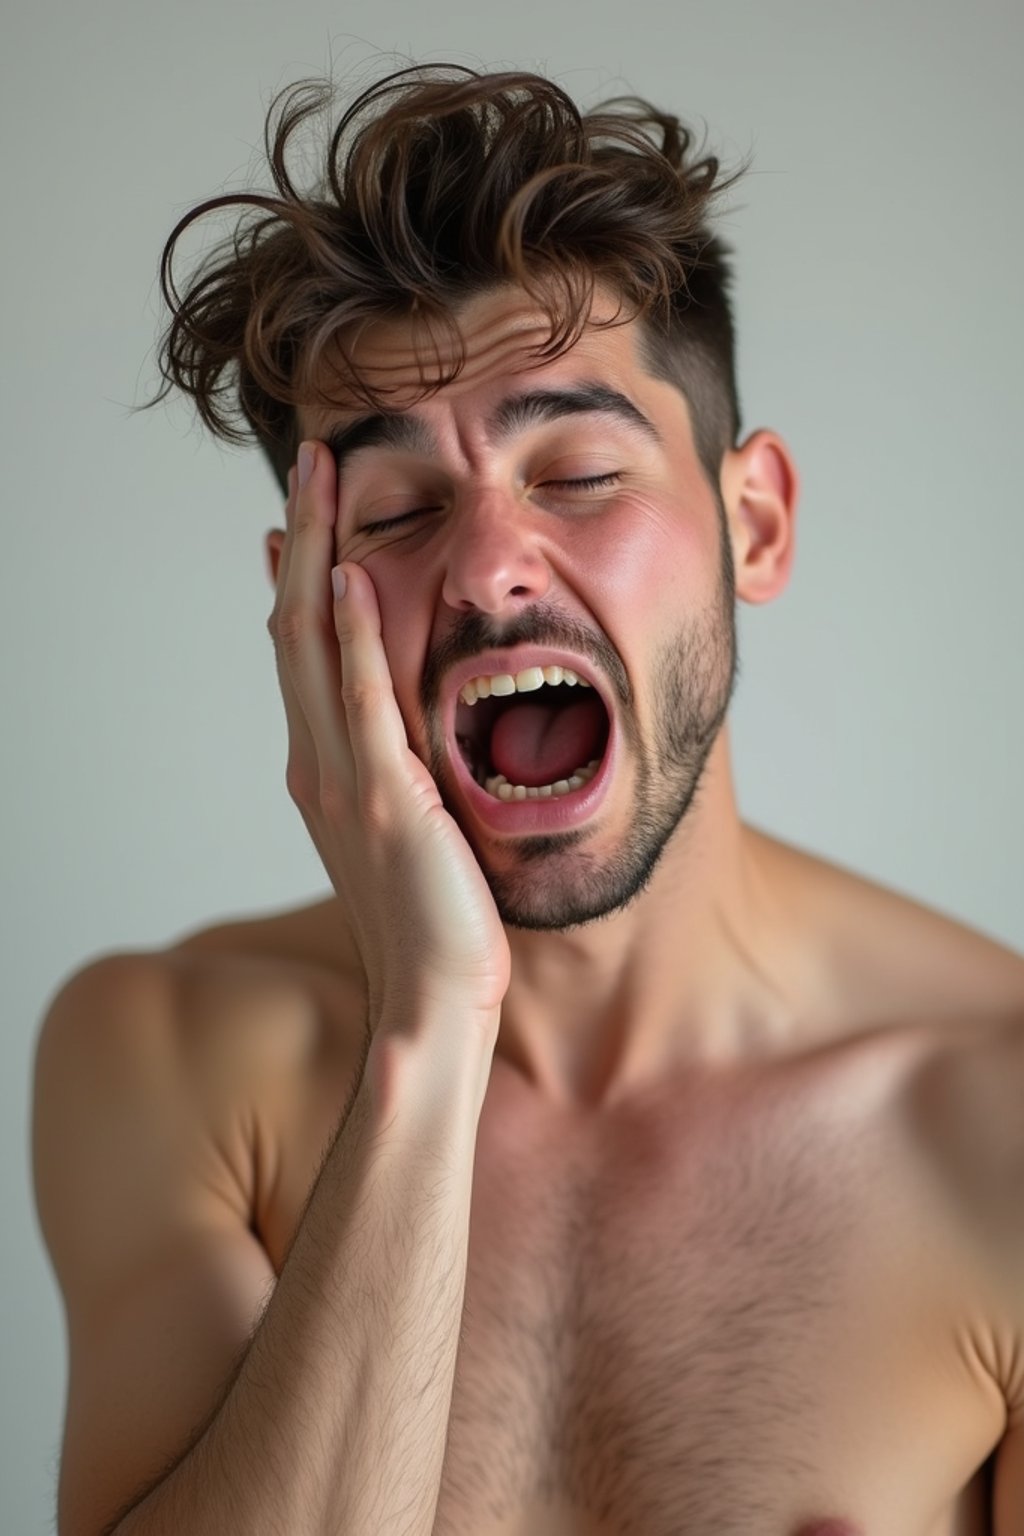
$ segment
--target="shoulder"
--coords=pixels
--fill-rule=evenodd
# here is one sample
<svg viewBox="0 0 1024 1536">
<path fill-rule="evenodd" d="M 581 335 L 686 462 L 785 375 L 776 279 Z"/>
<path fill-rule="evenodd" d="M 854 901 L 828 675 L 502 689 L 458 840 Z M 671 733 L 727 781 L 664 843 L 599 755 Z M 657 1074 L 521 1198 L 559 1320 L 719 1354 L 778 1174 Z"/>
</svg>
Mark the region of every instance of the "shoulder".
<svg viewBox="0 0 1024 1536">
<path fill-rule="evenodd" d="M 984 1016 L 934 1028 L 908 1077 L 902 1106 L 908 1145 L 926 1174 L 953 1231 L 974 1289 L 965 1299 L 965 1330 L 1010 1407 L 1024 1412 L 1024 1007 L 1001 1016 Z"/>
<path fill-rule="evenodd" d="M 908 1125 L 920 1145 L 946 1174 L 946 1182 L 960 1190 L 967 1213 L 982 1222 L 1013 1216 L 1003 1235 L 1009 1248 L 1019 1245 L 1024 1262 L 1024 1187 L 1019 1181 L 1024 1169 L 1024 1010 L 1014 1015 L 936 1028 L 907 1082 Z"/>
<path fill-rule="evenodd" d="M 341 936 L 332 956 L 297 938 L 303 927 L 288 923 L 298 913 L 279 918 L 245 919 L 197 929 L 162 949 L 108 952 L 83 965 L 62 982 L 50 1004 L 39 1038 L 75 1033 L 128 1032 L 139 1048 L 172 1046 L 184 1065 L 216 1077 L 218 1067 L 230 1062 L 235 1085 L 239 1066 L 301 1064 L 325 1049 L 340 1049 L 361 1038 L 366 994 L 354 955 Z"/>
<path fill-rule="evenodd" d="M 772 845 L 777 882 L 822 964 L 823 983 L 814 995 L 830 1039 L 848 1044 L 850 1060 L 882 1065 L 888 1148 L 900 1164 L 889 1169 L 894 1179 L 905 1173 L 913 1200 L 924 1218 L 921 1262 L 947 1266 L 937 1280 L 958 1317 L 957 1337 L 984 1366 L 1006 1400 L 1024 1414 L 1024 957 L 1006 945 L 933 907 L 788 845 Z"/>
<path fill-rule="evenodd" d="M 259 1213 L 270 1199 L 283 1141 L 308 1112 L 311 1085 L 343 1101 L 362 1062 L 365 1004 L 359 974 L 352 966 L 319 964 L 315 953 L 304 954 L 279 933 L 274 920 L 256 919 L 201 929 L 161 950 L 108 952 L 83 966 L 60 985 L 41 1026 L 36 1049 L 37 1094 L 44 1097 L 52 1083 L 98 1073 L 97 1093 L 119 1093 L 149 1101 L 149 1083 L 164 1104 L 178 1103 L 172 1120 L 189 1136 L 206 1184 L 248 1218 Z"/>
<path fill-rule="evenodd" d="M 178 994 L 180 1027 L 188 1047 L 212 1060 L 241 1052 L 249 1059 L 279 1069 L 289 1065 L 299 1070 L 323 1057 L 356 1052 L 363 1038 L 366 1003 L 365 983 L 354 945 L 336 919 L 330 902 L 270 916 L 225 922 L 191 932 L 153 957 Z"/>
<path fill-rule="evenodd" d="M 798 847 L 757 833 L 755 841 L 774 899 L 782 905 L 805 953 L 813 959 L 814 987 L 807 987 L 817 1013 L 828 1021 L 836 1038 L 893 1027 L 942 1024 L 969 1026 L 972 1021 L 1024 1018 L 1024 955 L 940 909 Z"/>
</svg>

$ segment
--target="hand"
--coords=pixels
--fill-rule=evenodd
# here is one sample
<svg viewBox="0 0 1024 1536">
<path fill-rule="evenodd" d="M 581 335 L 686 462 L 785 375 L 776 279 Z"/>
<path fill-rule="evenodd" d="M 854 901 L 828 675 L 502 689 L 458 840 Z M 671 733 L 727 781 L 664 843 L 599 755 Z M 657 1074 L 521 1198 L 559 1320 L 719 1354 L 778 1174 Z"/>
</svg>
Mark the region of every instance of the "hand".
<svg viewBox="0 0 1024 1536">
<path fill-rule="evenodd" d="M 339 898 L 361 954 L 369 988 L 371 1029 L 375 1028 L 386 1003 L 389 1019 L 424 1001 L 447 1004 L 487 1017 L 496 1015 L 509 984 L 511 964 L 507 939 L 491 894 L 471 848 L 442 803 L 434 778 L 409 747 L 382 641 L 379 606 L 371 578 L 359 564 L 346 563 L 347 593 L 335 603 L 329 574 L 334 561 L 337 496 L 335 465 L 326 444 L 314 443 L 315 463 L 305 487 L 298 488 L 295 468 L 290 471 L 286 537 L 281 552 L 274 609 L 269 620 L 289 729 L 287 784 Z"/>
</svg>

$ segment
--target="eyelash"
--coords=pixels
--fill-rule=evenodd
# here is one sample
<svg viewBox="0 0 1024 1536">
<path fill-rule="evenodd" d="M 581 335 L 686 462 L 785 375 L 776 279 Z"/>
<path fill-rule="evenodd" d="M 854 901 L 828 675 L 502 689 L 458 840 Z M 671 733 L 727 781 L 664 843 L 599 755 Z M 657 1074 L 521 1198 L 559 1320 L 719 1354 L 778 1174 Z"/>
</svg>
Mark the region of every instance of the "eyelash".
<svg viewBox="0 0 1024 1536">
<path fill-rule="evenodd" d="M 620 472 L 612 472 L 604 475 L 568 480 L 556 480 L 544 482 L 545 486 L 572 487 L 584 490 L 591 490 L 610 485 L 622 478 Z M 360 531 L 366 534 L 375 534 L 392 529 L 425 514 L 428 509 L 418 509 L 402 515 L 397 518 L 366 524 Z"/>
</svg>

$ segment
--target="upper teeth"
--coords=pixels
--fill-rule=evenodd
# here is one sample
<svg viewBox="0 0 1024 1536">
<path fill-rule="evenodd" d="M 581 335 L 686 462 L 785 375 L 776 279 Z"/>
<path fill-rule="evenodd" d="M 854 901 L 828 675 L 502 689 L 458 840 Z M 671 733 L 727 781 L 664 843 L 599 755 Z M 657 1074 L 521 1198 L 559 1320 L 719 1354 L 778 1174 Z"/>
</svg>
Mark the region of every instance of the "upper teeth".
<svg viewBox="0 0 1024 1536">
<path fill-rule="evenodd" d="M 588 687 L 593 686 L 569 668 L 555 665 L 542 667 L 534 666 L 515 674 L 480 675 L 467 681 L 460 690 L 459 697 L 464 703 L 471 705 L 476 703 L 478 699 L 496 695 L 509 695 L 515 692 L 533 691 L 545 685 L 567 684 Z"/>
</svg>

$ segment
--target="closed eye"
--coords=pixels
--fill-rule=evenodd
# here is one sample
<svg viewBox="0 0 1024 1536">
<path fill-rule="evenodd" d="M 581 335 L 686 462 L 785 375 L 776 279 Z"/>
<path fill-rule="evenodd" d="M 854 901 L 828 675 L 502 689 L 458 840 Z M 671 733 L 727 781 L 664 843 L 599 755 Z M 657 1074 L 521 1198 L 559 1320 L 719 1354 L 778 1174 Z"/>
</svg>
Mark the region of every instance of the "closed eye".
<svg viewBox="0 0 1024 1536">
<path fill-rule="evenodd" d="M 622 476 L 617 471 L 606 474 L 587 478 L 568 480 L 559 480 L 544 482 L 545 485 L 568 486 L 586 490 L 600 488 L 617 482 Z"/>
<path fill-rule="evenodd" d="M 411 511 L 396 518 L 368 523 L 361 528 L 360 532 L 372 535 L 385 532 L 398 527 L 438 509 L 430 508 L 422 508 Z"/>
<path fill-rule="evenodd" d="M 585 491 L 607 487 L 617 482 L 622 477 L 618 471 L 602 475 L 577 479 L 555 480 L 546 481 L 541 484 L 541 489 L 549 487 L 570 488 Z M 413 510 L 396 518 L 368 523 L 359 531 L 372 535 L 396 528 L 438 509 L 429 507 Z"/>
</svg>

